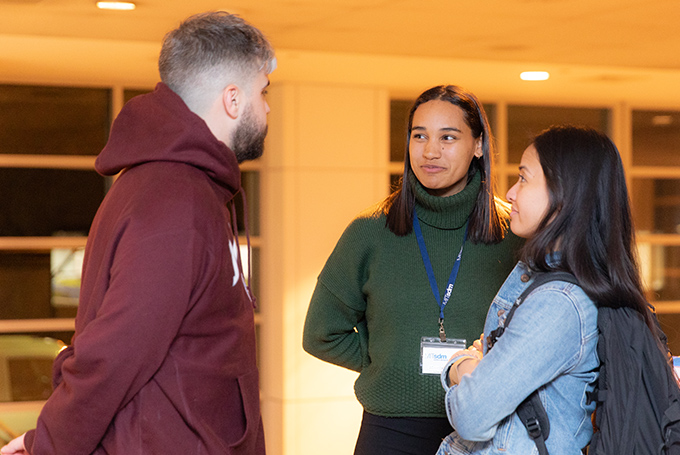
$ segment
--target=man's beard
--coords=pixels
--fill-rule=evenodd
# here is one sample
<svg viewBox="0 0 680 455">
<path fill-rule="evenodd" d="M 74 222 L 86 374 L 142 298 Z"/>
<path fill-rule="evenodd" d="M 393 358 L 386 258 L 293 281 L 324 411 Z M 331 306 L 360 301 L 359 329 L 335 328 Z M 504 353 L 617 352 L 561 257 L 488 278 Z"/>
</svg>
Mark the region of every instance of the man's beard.
<svg viewBox="0 0 680 455">
<path fill-rule="evenodd" d="M 241 121 L 234 131 L 232 142 L 232 149 L 236 156 L 238 163 L 259 158 L 263 154 L 265 138 L 269 127 L 265 124 L 263 128 L 258 129 L 258 125 L 250 105 L 245 110 Z"/>
</svg>

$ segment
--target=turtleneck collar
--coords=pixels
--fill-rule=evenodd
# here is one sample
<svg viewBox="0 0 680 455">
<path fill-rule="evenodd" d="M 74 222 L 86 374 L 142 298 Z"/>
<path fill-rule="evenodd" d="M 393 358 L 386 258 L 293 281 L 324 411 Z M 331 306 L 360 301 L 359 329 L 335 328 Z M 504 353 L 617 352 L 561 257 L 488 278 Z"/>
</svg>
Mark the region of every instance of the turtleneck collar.
<svg viewBox="0 0 680 455">
<path fill-rule="evenodd" d="M 432 226 L 443 229 L 457 229 L 464 226 L 475 205 L 477 197 L 481 187 L 481 177 L 480 172 L 476 172 L 471 181 L 467 184 L 463 190 L 456 194 L 446 197 L 434 196 L 429 194 L 415 176 L 411 172 L 409 181 L 416 200 L 416 213 L 420 221 Z"/>
</svg>

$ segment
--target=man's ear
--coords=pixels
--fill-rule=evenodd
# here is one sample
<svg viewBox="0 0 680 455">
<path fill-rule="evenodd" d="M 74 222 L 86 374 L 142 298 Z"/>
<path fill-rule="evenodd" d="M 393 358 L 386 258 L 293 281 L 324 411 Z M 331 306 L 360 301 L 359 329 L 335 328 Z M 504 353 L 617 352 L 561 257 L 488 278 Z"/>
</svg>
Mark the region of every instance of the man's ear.
<svg viewBox="0 0 680 455">
<path fill-rule="evenodd" d="M 230 118 L 234 119 L 238 118 L 240 110 L 240 106 L 242 101 L 241 91 L 236 85 L 230 84 L 224 90 L 222 95 L 224 108 L 227 114 Z"/>
</svg>

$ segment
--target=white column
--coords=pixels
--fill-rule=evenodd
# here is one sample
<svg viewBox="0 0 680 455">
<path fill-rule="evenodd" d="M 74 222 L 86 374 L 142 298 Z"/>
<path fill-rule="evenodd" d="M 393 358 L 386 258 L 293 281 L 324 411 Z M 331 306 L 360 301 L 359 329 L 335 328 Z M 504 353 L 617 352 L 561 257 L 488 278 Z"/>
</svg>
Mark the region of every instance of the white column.
<svg viewBox="0 0 680 455">
<path fill-rule="evenodd" d="M 262 280 L 260 284 L 262 305 L 261 348 L 262 403 L 268 454 L 273 455 L 317 455 L 322 447 L 326 455 L 352 453 L 360 422 L 361 408 L 354 396 L 353 385 L 357 373 L 320 361 L 302 350 L 302 330 L 310 298 L 320 271 L 345 227 L 360 211 L 384 198 L 389 191 L 389 98 L 386 90 L 363 87 L 296 83 L 281 83 L 272 85 L 270 92 L 269 132 L 262 172 Z"/>
</svg>

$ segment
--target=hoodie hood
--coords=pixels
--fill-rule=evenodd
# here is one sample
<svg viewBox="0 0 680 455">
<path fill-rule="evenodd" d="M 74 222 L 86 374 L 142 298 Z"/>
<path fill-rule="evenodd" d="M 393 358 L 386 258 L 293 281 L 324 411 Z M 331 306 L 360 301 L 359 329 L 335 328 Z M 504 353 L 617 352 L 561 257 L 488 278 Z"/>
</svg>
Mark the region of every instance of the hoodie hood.
<svg viewBox="0 0 680 455">
<path fill-rule="evenodd" d="M 127 102 L 114 122 L 108 142 L 95 161 L 95 168 L 101 175 L 114 175 L 123 170 L 146 162 L 163 161 L 186 163 L 201 169 L 220 185 L 234 194 L 240 189 L 240 173 L 237 160 L 233 151 L 213 135 L 204 120 L 190 110 L 179 96 L 161 81 L 152 93 L 138 96 Z"/>
</svg>

